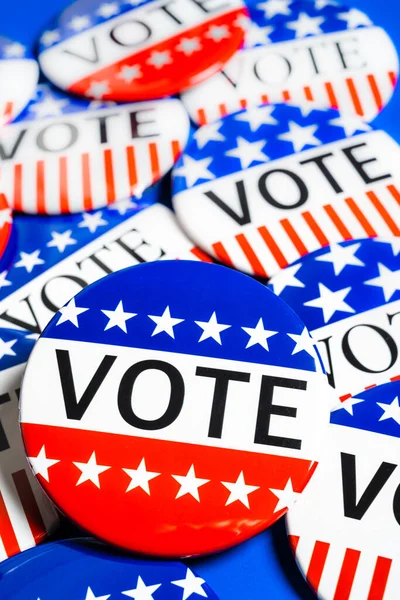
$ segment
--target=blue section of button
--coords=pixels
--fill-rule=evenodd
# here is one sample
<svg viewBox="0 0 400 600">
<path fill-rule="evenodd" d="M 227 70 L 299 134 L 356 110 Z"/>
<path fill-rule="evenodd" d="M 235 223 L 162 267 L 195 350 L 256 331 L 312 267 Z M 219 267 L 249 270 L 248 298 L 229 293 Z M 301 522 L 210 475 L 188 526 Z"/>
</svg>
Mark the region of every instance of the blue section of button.
<svg viewBox="0 0 400 600">
<path fill-rule="evenodd" d="M 7 38 L 3 36 L 0 36 L 0 60 L 23 59 L 34 59 L 30 49 L 26 46 L 17 41 Z"/>
</svg>

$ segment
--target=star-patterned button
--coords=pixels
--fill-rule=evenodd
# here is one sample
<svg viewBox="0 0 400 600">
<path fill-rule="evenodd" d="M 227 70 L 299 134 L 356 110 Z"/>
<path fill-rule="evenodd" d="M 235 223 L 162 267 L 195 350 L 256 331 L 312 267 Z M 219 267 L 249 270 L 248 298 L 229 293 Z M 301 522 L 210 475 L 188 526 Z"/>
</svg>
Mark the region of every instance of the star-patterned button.
<svg viewBox="0 0 400 600">
<path fill-rule="evenodd" d="M 89 588 L 88 586 L 86 595 L 85 600 L 107 600 L 110 598 L 110 594 L 98 596 L 95 595 L 92 590 L 90 586 Z"/>
<path fill-rule="evenodd" d="M 100 489 L 100 484 L 99 475 L 111 468 L 110 466 L 99 465 L 96 458 L 96 454 L 94 451 L 86 463 L 82 462 L 73 462 L 73 464 L 82 472 L 76 484 L 78 486 L 86 482 L 90 482 Z"/>
<path fill-rule="evenodd" d="M 20 252 L 20 260 L 13 265 L 17 268 L 25 268 L 28 273 L 32 272 L 35 266 L 41 265 L 46 262 L 38 256 L 40 255 L 40 250 L 36 250 L 31 253 L 27 253 L 23 251 Z"/>
<path fill-rule="evenodd" d="M 380 421 L 389 419 L 393 419 L 396 423 L 400 425 L 400 409 L 399 400 L 396 396 L 390 404 L 377 402 L 377 404 L 383 411 L 383 413 L 379 420 Z"/>
<path fill-rule="evenodd" d="M 58 326 L 64 323 L 68 322 L 73 324 L 77 328 L 79 328 L 78 316 L 90 310 L 87 308 L 81 307 L 77 307 L 75 303 L 75 299 L 73 297 L 65 306 L 59 309 L 60 317 L 56 324 Z"/>
<path fill-rule="evenodd" d="M 198 149 L 202 149 L 209 141 L 224 141 L 226 137 L 222 135 L 219 130 L 221 125 L 219 122 L 210 124 L 205 127 L 200 127 L 196 132 L 194 136 L 197 142 Z"/>
<path fill-rule="evenodd" d="M 189 494 L 200 503 L 199 488 L 204 485 L 210 481 L 209 479 L 204 479 L 196 477 L 194 466 L 195 465 L 191 465 L 186 475 L 172 475 L 173 478 L 180 484 L 180 488 L 176 495 L 176 499 Z"/>
<path fill-rule="evenodd" d="M 317 286 L 319 287 L 320 296 L 304 303 L 305 306 L 316 308 L 320 308 L 323 312 L 324 320 L 326 324 L 336 312 L 339 311 L 350 313 L 354 313 L 355 309 L 346 302 L 345 299 L 352 289 L 349 287 L 335 291 L 330 289 L 321 283 Z"/>
<path fill-rule="evenodd" d="M 99 227 L 107 225 L 108 223 L 102 216 L 102 210 L 94 213 L 83 213 L 83 219 L 78 225 L 78 227 L 83 228 L 87 228 L 91 233 L 95 233 Z"/>
<path fill-rule="evenodd" d="M 296 353 L 304 351 L 311 355 L 311 356 L 316 357 L 315 342 L 311 336 L 306 328 L 304 328 L 301 334 L 286 334 L 295 342 L 295 346 L 291 354 L 296 354 Z"/>
<path fill-rule="evenodd" d="M 221 345 L 222 343 L 220 333 L 231 327 L 231 325 L 226 325 L 222 324 L 217 321 L 216 313 L 214 311 L 209 320 L 205 322 L 201 321 L 194 321 L 203 331 L 199 339 L 199 342 L 206 340 L 211 338 Z"/>
<path fill-rule="evenodd" d="M 197 160 L 185 154 L 182 158 L 183 165 L 175 169 L 174 174 L 177 176 L 185 177 L 188 186 L 191 187 L 198 181 L 202 179 L 209 180 L 214 178 L 214 174 L 208 168 L 213 160 L 212 157 Z"/>
<path fill-rule="evenodd" d="M 249 499 L 249 495 L 255 491 L 259 489 L 259 486 L 249 485 L 245 483 L 243 471 L 241 471 L 236 481 L 234 482 L 221 482 L 223 486 L 227 488 L 230 493 L 225 505 L 227 506 L 235 502 L 239 502 L 248 508 L 250 508 Z"/>
<path fill-rule="evenodd" d="M 362 403 L 365 401 L 361 398 L 352 397 L 345 400 L 338 405 L 333 408 L 332 411 L 333 412 L 340 410 L 344 410 L 352 416 L 354 416 L 354 411 L 353 407 L 358 404 Z"/>
<path fill-rule="evenodd" d="M 261 126 L 266 124 L 273 125 L 278 123 L 275 117 L 271 116 L 274 110 L 274 106 L 264 106 L 262 107 L 255 107 L 249 108 L 245 111 L 241 112 L 234 116 L 235 120 L 248 123 L 249 127 L 252 132 L 258 131 Z"/>
<path fill-rule="evenodd" d="M 296 21 L 291 22 L 287 23 L 287 27 L 294 30 L 297 38 L 303 38 L 309 35 L 318 35 L 323 33 L 321 26 L 326 18 L 322 17 L 311 17 L 302 11 L 299 15 Z"/>
<path fill-rule="evenodd" d="M 161 584 L 146 585 L 143 580 L 141 576 L 139 576 L 137 582 L 136 588 L 134 589 L 124 591 L 121 593 L 135 600 L 155 600 L 153 595 L 161 586 Z"/>
<path fill-rule="evenodd" d="M 184 579 L 172 581 L 171 583 L 183 589 L 183 593 L 182 600 L 186 600 L 192 596 L 193 594 L 204 597 L 207 597 L 207 594 L 203 588 L 204 583 L 205 585 L 205 580 L 197 576 L 188 568 Z"/>
<path fill-rule="evenodd" d="M 278 334 L 278 332 L 276 331 L 265 330 L 263 320 L 261 317 L 254 328 L 246 327 L 241 328 L 249 335 L 249 339 L 246 346 L 246 349 L 251 347 L 255 345 L 259 345 L 265 349 L 265 350 L 269 351 L 268 339 Z"/>
<path fill-rule="evenodd" d="M 273 290 L 275 294 L 279 296 L 287 287 L 291 287 L 304 288 L 305 284 L 298 278 L 296 276 L 297 272 L 302 268 L 302 264 L 300 263 L 282 269 L 274 279 L 273 284 Z"/>
<path fill-rule="evenodd" d="M 393 271 L 388 268 L 382 263 L 378 263 L 379 276 L 366 281 L 364 284 L 381 288 L 386 302 L 390 300 L 395 293 L 395 292 L 400 290 L 400 270 Z"/>
<path fill-rule="evenodd" d="M 339 275 L 345 267 L 349 265 L 362 267 L 366 265 L 360 259 L 355 256 L 357 251 L 360 247 L 361 243 L 358 243 L 345 246 L 337 244 L 330 244 L 330 250 L 326 253 L 316 257 L 317 261 L 329 262 L 332 263 L 335 275 Z"/>
<path fill-rule="evenodd" d="M 322 142 L 314 135 L 319 126 L 317 125 L 301 126 L 293 121 L 289 121 L 289 131 L 283 134 L 278 135 L 278 139 L 291 143 L 293 146 L 294 152 L 300 152 L 307 146 L 319 146 Z"/>
<path fill-rule="evenodd" d="M 13 351 L 13 346 L 17 343 L 17 339 L 7 341 L 3 340 L 0 336 L 0 360 L 5 356 L 15 356 L 16 354 L 14 350 Z"/>
<path fill-rule="evenodd" d="M 63 253 L 68 246 L 72 246 L 77 244 L 77 241 L 71 237 L 72 235 L 72 230 L 68 230 L 62 233 L 55 231 L 51 233 L 52 237 L 51 241 L 47 243 L 47 247 L 53 247 L 57 248 L 60 253 Z"/>
<path fill-rule="evenodd" d="M 106 331 L 114 327 L 118 327 L 120 329 L 125 333 L 127 333 L 127 327 L 126 322 L 136 316 L 137 316 L 137 313 L 124 312 L 124 309 L 122 300 L 120 300 L 117 306 L 114 310 L 104 310 L 100 311 L 109 319 L 104 329 Z"/>
<path fill-rule="evenodd" d="M 161 474 L 157 472 L 148 471 L 146 467 L 146 463 L 143 457 L 137 469 L 133 469 L 123 468 L 124 471 L 131 479 L 127 488 L 125 492 L 129 492 L 134 489 L 140 488 L 150 496 L 150 491 L 149 482 Z"/>
<path fill-rule="evenodd" d="M 257 4 L 256 7 L 259 10 L 264 12 L 266 18 L 270 19 L 278 15 L 291 15 L 292 11 L 290 7 L 292 0 L 267 0 Z"/>
<path fill-rule="evenodd" d="M 236 158 L 240 161 L 241 169 L 246 169 L 255 162 L 262 163 L 269 160 L 268 156 L 261 150 L 266 145 L 264 140 L 257 142 L 250 142 L 239 136 L 236 141 L 237 146 L 226 152 L 226 155 L 232 157 Z"/>
<path fill-rule="evenodd" d="M 289 478 L 283 490 L 276 489 L 270 488 L 270 491 L 279 499 L 275 507 L 274 512 L 277 512 L 283 509 L 290 508 L 296 500 L 300 497 L 301 493 L 294 492 L 291 479 Z"/>
<path fill-rule="evenodd" d="M 33 471 L 36 475 L 40 475 L 49 483 L 49 469 L 60 461 L 56 459 L 51 459 L 46 456 L 45 446 L 43 445 L 40 450 L 36 457 L 29 456 L 28 458 L 32 467 Z"/>
<path fill-rule="evenodd" d="M 167 306 L 161 316 L 153 315 L 147 315 L 156 325 L 151 335 L 154 336 L 164 332 L 172 338 L 176 338 L 175 337 L 174 327 L 183 322 L 184 319 L 177 318 L 173 318 L 171 315 L 169 306 Z"/>
</svg>

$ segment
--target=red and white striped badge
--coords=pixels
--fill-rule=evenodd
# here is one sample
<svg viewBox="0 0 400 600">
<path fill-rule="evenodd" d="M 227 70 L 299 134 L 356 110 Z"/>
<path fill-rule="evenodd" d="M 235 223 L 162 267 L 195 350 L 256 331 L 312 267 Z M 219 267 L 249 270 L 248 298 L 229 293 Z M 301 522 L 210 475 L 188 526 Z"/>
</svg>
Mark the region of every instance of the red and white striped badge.
<svg viewBox="0 0 400 600">
<path fill-rule="evenodd" d="M 182 99 L 193 120 L 200 124 L 204 124 L 249 106 L 283 102 L 318 108 L 337 108 L 344 114 L 355 115 L 369 122 L 378 114 L 391 98 L 397 81 L 399 65 L 396 49 L 388 34 L 381 28 L 374 25 L 366 15 L 360 11 L 341 6 L 337 2 L 324 5 L 310 2 L 286 2 L 278 21 L 272 3 L 262 2 L 249 7 L 251 20 L 241 19 L 246 31 L 244 48 L 237 51 L 222 72 L 188 90 L 182 95 Z"/>
<path fill-rule="evenodd" d="M 176 99 L 168 99 L 100 108 L 96 105 L 81 106 L 75 100 L 61 96 L 46 86 L 45 92 L 29 106 L 26 118 L 0 131 L 0 189 L 5 194 L 13 209 L 29 213 L 57 214 L 92 210 L 134 195 L 140 197 L 145 189 L 154 183 L 173 166 L 186 142 L 189 129 L 189 120 L 181 102 Z"/>
<path fill-rule="evenodd" d="M 220 70 L 242 43 L 244 35 L 239 18 L 247 13 L 242 0 L 137 0 L 129 2 L 90 2 L 79 0 L 60 15 L 57 24 L 57 28 L 46 32 L 42 35 L 39 59 L 42 70 L 51 81 L 61 88 L 90 98 L 126 101 L 152 99 L 174 94 L 202 81 Z"/>
<path fill-rule="evenodd" d="M 0 271 L 8 268 L 13 258 L 13 250 L 11 240 L 13 229 L 13 219 L 12 212 L 9 206 L 6 198 L 4 194 L 0 192 Z"/>
<path fill-rule="evenodd" d="M 18 402 L 20 386 L 27 359 L 34 343 L 33 339 L 26 339 L 25 334 L 7 329 L 0 329 L 0 524 L 0 561 L 34 546 L 48 536 L 58 526 L 58 518 L 55 510 L 41 489 L 32 473 L 26 458 L 18 422 Z"/>
<path fill-rule="evenodd" d="M 325 438 L 325 449 L 315 474 L 301 497 L 287 514 L 287 532 L 298 565 L 311 587 L 321 600 L 396 600 L 399 595 L 399 569 L 400 553 L 398 541 L 400 522 L 400 482 L 399 459 L 400 411 L 400 382 L 393 382 L 376 387 L 349 399 L 331 414 L 331 422 Z"/>
<path fill-rule="evenodd" d="M 191 239 L 204 250 L 224 263 L 248 273 L 267 278 L 305 254 L 334 242 L 363 237 L 400 235 L 400 182 L 397 165 L 400 158 L 400 147 L 385 131 L 376 131 L 357 118 L 341 116 L 337 111 L 301 110 L 288 104 L 249 109 L 198 129 L 173 170 L 173 204 L 180 223 Z"/>
</svg>

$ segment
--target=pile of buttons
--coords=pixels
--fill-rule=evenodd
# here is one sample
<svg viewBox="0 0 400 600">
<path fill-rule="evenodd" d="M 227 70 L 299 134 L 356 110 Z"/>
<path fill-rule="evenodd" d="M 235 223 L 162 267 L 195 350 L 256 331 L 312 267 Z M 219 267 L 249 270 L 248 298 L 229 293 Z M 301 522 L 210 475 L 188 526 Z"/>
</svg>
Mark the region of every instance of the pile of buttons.
<svg viewBox="0 0 400 600">
<path fill-rule="evenodd" d="M 35 56 L 19 42 L 0 37 L 0 599 L 5 600 L 105 600 L 126 597 L 138 600 L 255 599 L 261 589 L 247 566 L 254 563 L 268 598 L 308 600 L 312 591 L 322 600 L 398 600 L 400 499 L 399 473 L 400 396 L 400 146 L 387 132 L 377 129 L 372 121 L 391 99 L 399 72 L 397 52 L 388 34 L 361 11 L 332 0 L 76 0 L 43 32 Z"/>
</svg>

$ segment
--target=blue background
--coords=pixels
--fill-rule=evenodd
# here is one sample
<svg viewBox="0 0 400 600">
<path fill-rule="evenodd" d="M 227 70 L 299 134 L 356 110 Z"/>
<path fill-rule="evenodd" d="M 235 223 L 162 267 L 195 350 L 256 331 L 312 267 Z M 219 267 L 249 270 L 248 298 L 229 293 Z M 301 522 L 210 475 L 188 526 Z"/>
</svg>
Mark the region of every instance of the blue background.
<svg viewBox="0 0 400 600">
<path fill-rule="evenodd" d="M 316 598 L 309 590 L 296 567 L 286 540 L 284 525 L 281 521 L 268 531 L 252 540 L 218 556 L 190 561 L 191 567 L 204 577 L 217 594 L 221 600 L 284 600 L 311 600 Z M 1 2 L 0 34 L 16 39 L 24 44 L 34 44 L 42 31 L 48 27 L 52 19 L 71 2 L 67 0 L 18 0 L 13 2 Z M 366 12 L 374 23 L 386 29 L 400 53 L 400 2 L 393 0 L 352 0 L 351 5 Z M 398 87 L 390 103 L 374 121 L 374 126 L 387 130 L 400 144 L 400 87 Z"/>
</svg>

